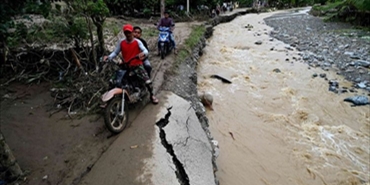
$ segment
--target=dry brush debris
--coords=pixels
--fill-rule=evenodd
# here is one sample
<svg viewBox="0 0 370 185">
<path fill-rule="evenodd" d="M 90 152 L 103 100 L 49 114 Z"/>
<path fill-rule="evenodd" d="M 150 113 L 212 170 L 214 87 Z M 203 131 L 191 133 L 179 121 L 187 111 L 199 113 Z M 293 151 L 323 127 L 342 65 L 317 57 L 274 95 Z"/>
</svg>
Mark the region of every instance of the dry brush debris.
<svg viewBox="0 0 370 185">
<path fill-rule="evenodd" d="M 84 50 L 78 52 L 73 49 L 63 50 L 41 49 L 39 51 L 28 49 L 24 49 L 24 52 L 20 52 L 15 56 L 7 61 L 6 66 L 3 66 L 8 72 L 4 75 L 13 76 L 2 83 L 1 86 L 6 86 L 14 81 L 19 81 L 27 83 L 38 83 L 42 81 L 47 81 L 52 83 L 51 95 L 54 99 L 55 107 L 57 111 L 64 110 L 68 110 L 68 114 L 70 117 L 75 114 L 85 113 L 98 110 L 101 94 L 108 89 L 109 81 L 113 76 L 119 67 L 115 64 L 99 63 L 97 67 L 86 55 Z"/>
</svg>

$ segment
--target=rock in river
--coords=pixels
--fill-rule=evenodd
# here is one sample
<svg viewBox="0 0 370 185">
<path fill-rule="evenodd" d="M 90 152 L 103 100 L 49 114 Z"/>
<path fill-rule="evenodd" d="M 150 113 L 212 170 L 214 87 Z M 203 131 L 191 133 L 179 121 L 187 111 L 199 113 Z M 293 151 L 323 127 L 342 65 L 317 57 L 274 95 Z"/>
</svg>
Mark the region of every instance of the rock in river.
<svg viewBox="0 0 370 185">
<path fill-rule="evenodd" d="M 222 82 L 231 84 L 232 83 L 231 80 L 230 80 L 226 77 L 224 76 L 226 75 L 215 74 L 217 75 L 212 75 L 209 77 L 214 78 L 221 80 Z"/>
<path fill-rule="evenodd" d="M 204 92 L 198 97 L 200 98 L 203 105 L 210 108 L 212 111 L 213 109 L 212 105 L 213 103 L 213 96 L 209 93 Z"/>
<path fill-rule="evenodd" d="M 369 100 L 367 96 L 359 95 L 360 96 L 355 96 L 349 97 L 344 99 L 344 101 L 353 103 L 352 107 L 353 106 L 357 106 L 370 104 Z"/>
</svg>

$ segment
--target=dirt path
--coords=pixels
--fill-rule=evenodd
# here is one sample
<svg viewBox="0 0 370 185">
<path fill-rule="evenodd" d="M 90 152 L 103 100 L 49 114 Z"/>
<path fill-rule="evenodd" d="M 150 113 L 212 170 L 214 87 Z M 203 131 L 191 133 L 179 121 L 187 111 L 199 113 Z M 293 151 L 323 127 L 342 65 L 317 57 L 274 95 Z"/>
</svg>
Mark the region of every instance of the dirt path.
<svg viewBox="0 0 370 185">
<path fill-rule="evenodd" d="M 49 110 L 53 107 L 53 100 L 49 93 L 50 84 L 46 83 L 34 85 L 12 84 L 7 87 L 2 87 L 0 90 L 1 99 L 0 106 L 0 126 L 7 142 L 21 167 L 28 175 L 19 183 L 23 184 L 78 184 L 82 177 L 88 173 L 93 165 L 114 141 L 121 136 L 112 136 L 105 127 L 101 115 L 96 115 L 86 116 L 80 119 L 70 119 L 63 110 L 52 115 Z M 149 58 L 152 63 L 155 93 L 159 90 L 164 80 L 164 72 L 170 68 L 175 58 L 174 54 L 169 55 L 163 60 L 154 55 L 154 50 Z M 175 32 L 177 45 L 180 47 L 191 32 L 191 23 L 177 23 Z M 129 135 L 131 140 L 140 143 L 144 143 L 146 139 L 135 133 L 140 131 L 145 128 L 142 127 L 138 129 L 129 129 L 125 131 L 125 135 Z M 133 111 L 132 121 L 138 116 L 144 107 L 140 107 Z M 153 27 L 151 23 L 138 24 L 143 27 Z M 144 38 L 151 42 L 155 42 L 156 36 L 150 38 Z M 117 25 L 122 25 L 123 21 L 117 21 Z M 130 163 L 129 167 L 138 163 Z M 128 155 L 133 151 L 128 150 Z"/>
</svg>

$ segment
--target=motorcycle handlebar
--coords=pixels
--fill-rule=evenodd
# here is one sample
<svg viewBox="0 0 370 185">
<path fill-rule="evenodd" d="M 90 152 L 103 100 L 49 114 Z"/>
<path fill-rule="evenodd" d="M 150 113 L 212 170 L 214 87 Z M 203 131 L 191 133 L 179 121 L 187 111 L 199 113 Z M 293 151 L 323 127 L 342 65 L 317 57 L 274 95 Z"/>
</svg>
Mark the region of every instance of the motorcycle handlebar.
<svg viewBox="0 0 370 185">
<path fill-rule="evenodd" d="M 124 63 L 130 64 L 131 61 L 135 59 L 139 59 L 139 55 L 138 55 L 134 56 L 134 57 L 130 59 L 126 62 Z"/>
<path fill-rule="evenodd" d="M 100 62 L 104 62 L 108 63 L 113 62 L 113 59 L 112 59 L 108 57 L 104 58 L 106 57 L 100 57 Z M 139 59 L 139 55 L 137 55 L 133 57 L 126 62 L 122 62 L 128 65 L 128 63 L 129 65 L 131 61 L 135 59 Z"/>
<path fill-rule="evenodd" d="M 167 27 L 159 27 L 158 30 L 169 30 L 171 28 Z"/>
</svg>

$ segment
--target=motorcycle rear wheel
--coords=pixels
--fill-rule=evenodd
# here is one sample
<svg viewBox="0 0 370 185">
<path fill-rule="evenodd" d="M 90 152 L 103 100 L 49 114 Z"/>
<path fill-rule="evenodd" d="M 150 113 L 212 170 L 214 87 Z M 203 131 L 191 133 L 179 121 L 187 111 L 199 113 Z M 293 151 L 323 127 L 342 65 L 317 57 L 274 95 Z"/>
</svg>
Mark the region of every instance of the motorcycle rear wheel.
<svg viewBox="0 0 370 185">
<path fill-rule="evenodd" d="M 125 129 L 128 124 L 129 116 L 128 108 L 128 104 L 125 100 L 124 107 L 124 112 L 123 116 L 120 116 L 119 114 L 121 110 L 122 104 L 122 97 L 119 96 L 112 99 L 107 106 L 105 110 L 104 118 L 105 124 L 109 131 L 115 134 L 117 134 L 121 132 Z"/>
</svg>

